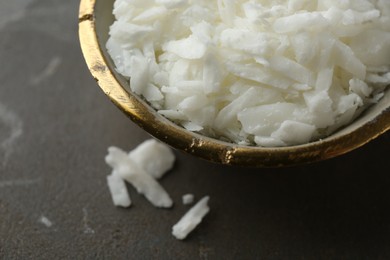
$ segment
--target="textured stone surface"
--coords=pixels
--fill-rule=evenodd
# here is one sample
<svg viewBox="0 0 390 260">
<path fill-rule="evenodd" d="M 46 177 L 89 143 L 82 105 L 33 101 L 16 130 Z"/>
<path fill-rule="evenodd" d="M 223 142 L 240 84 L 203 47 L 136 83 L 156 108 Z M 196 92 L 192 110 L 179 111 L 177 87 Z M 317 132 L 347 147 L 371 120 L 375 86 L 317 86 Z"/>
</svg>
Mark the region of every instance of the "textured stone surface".
<svg viewBox="0 0 390 260">
<path fill-rule="evenodd" d="M 116 145 L 129 151 L 149 136 L 126 118 L 104 95 L 93 80 L 84 63 L 77 38 L 77 24 L 78 0 L 1 0 L 0 5 L 0 247 L 0 259 L 390 259 L 390 178 L 387 160 L 390 153 L 390 134 L 385 135 L 362 148 L 341 157 L 316 164 L 284 169 L 246 169 L 212 164 L 178 152 L 176 166 L 160 181 L 176 203 L 171 210 L 156 209 L 129 187 L 134 205 L 129 209 L 115 208 L 111 202 L 105 177 L 110 171 L 103 161 L 108 146 Z M 171 234 L 171 227 L 189 207 L 181 204 L 181 195 L 192 192 L 197 199 L 209 194 L 211 211 L 202 224 L 184 241 L 177 241 Z"/>
</svg>

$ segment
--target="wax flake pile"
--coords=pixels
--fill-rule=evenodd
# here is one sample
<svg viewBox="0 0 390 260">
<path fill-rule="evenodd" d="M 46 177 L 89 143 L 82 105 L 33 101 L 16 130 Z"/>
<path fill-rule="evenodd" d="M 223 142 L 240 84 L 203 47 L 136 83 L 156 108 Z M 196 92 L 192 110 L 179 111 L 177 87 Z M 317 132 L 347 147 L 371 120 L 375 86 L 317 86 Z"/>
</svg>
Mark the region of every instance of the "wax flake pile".
<svg viewBox="0 0 390 260">
<path fill-rule="evenodd" d="M 113 11 L 116 20 L 110 28 L 110 36 L 106 46 L 118 72 L 129 79 L 129 90 L 142 96 L 162 115 L 189 130 L 220 139 L 246 145 L 271 146 L 287 146 L 305 143 L 324 137 L 350 122 L 370 105 L 380 100 L 390 82 L 390 0 L 293 0 L 277 1 L 233 0 L 115 0 Z"/>
<path fill-rule="evenodd" d="M 148 201 L 157 208 L 171 208 L 173 205 L 173 201 L 165 189 L 159 184 L 158 180 L 173 167 L 175 160 L 174 154 L 168 146 L 153 139 L 144 141 L 133 150 L 127 153 L 119 148 L 112 146 L 108 148 L 108 153 L 105 158 L 106 163 L 112 167 L 112 173 L 107 176 L 107 183 L 114 205 L 122 207 L 130 207 L 132 203 L 125 182 L 126 181 L 136 189 L 138 193 L 143 194 Z M 209 197 L 205 196 L 196 203 L 172 228 L 172 235 L 180 240 L 185 239 L 192 230 L 201 222 L 203 218 L 209 211 L 208 203 Z M 188 205 L 192 203 L 194 199 L 194 194 L 186 194 L 182 196 L 183 204 Z"/>
</svg>

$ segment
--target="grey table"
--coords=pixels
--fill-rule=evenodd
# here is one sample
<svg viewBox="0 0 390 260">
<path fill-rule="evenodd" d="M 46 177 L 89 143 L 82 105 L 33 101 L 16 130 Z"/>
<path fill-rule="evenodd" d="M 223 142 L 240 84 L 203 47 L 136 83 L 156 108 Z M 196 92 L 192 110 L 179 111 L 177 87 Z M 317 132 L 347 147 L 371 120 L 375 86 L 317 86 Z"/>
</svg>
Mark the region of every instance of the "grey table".
<svg viewBox="0 0 390 260">
<path fill-rule="evenodd" d="M 78 0 L 1 0 L 0 5 L 0 259 L 390 259 L 390 176 L 388 170 L 390 135 L 386 134 L 365 146 L 346 155 L 323 162 L 298 167 L 278 169 L 249 169 L 213 164 L 176 151 L 177 164 L 161 181 L 175 202 L 174 208 L 168 210 L 156 209 L 130 187 L 133 205 L 129 210 L 113 207 L 106 183 L 106 176 L 111 170 L 103 161 L 108 146 L 113 145 L 129 150 L 150 137 L 130 121 L 105 97 L 88 72 L 79 47 L 77 32 Z M 197 229 L 184 241 L 178 241 L 171 234 L 171 227 L 189 207 L 181 204 L 181 195 L 192 192 L 197 199 L 209 194 L 211 211 Z"/>
</svg>

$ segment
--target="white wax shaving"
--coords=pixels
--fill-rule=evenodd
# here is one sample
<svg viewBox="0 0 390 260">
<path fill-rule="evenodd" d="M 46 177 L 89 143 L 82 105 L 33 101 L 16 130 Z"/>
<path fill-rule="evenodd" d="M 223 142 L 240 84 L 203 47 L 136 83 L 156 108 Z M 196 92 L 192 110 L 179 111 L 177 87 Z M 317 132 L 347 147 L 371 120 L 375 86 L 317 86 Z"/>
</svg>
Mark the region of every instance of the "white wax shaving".
<svg viewBox="0 0 390 260">
<path fill-rule="evenodd" d="M 119 175 L 119 174 L 114 171 L 109 175 L 107 177 L 107 182 L 111 196 L 113 202 L 115 206 L 125 207 L 129 207 L 131 204 L 131 200 L 127 190 L 126 185 L 124 181 Z"/>
<path fill-rule="evenodd" d="M 184 205 L 188 205 L 193 203 L 194 199 L 194 195 L 192 194 L 186 194 L 182 196 L 182 202 Z"/>
<path fill-rule="evenodd" d="M 150 175 L 156 179 L 160 178 L 174 166 L 175 157 L 171 149 L 166 145 L 153 139 L 150 139 L 145 141 L 139 145 L 133 150 L 129 153 L 129 157 L 148 173 Z"/>
<path fill-rule="evenodd" d="M 209 200 L 209 196 L 205 196 L 196 204 L 174 225 L 172 229 L 172 233 L 177 239 L 181 240 L 185 239 L 190 232 L 200 223 L 205 215 L 209 212 L 209 208 L 207 204 Z"/>
<path fill-rule="evenodd" d="M 39 222 L 43 224 L 47 227 L 49 228 L 53 226 L 52 220 L 51 222 L 47 217 L 42 215 L 39 219 Z"/>
</svg>

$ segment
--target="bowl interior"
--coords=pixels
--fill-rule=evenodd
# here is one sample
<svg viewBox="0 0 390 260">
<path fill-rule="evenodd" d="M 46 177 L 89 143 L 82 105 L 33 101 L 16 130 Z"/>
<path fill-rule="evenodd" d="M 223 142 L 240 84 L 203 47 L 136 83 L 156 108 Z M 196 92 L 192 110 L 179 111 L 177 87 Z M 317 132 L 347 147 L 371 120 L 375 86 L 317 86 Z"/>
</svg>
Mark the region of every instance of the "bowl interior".
<svg viewBox="0 0 390 260">
<path fill-rule="evenodd" d="M 317 161 L 340 155 L 361 146 L 386 131 L 390 128 L 390 91 L 386 91 L 385 95 L 378 103 L 373 105 L 361 114 L 355 121 L 331 135 L 321 140 L 302 145 L 286 147 L 272 148 L 243 146 L 229 143 L 199 135 L 188 131 L 178 126 L 164 118 L 139 97 L 130 93 L 119 97 L 112 94 L 117 91 L 123 92 L 124 86 L 129 84 L 127 80 L 116 72 L 113 64 L 106 50 L 105 44 L 109 36 L 109 26 L 113 23 L 114 19 L 112 12 L 114 0 L 82 0 L 80 6 L 89 5 L 94 17 L 90 22 L 92 26 L 80 27 L 80 34 L 93 30 L 92 35 L 95 39 L 84 38 L 81 42 L 85 57 L 92 73 L 97 79 L 100 86 L 117 106 L 122 110 L 134 121 L 152 135 L 174 147 L 211 161 L 215 162 L 248 166 L 262 166 L 267 167 L 286 166 Z M 94 64 L 104 65 L 110 73 L 100 73 L 94 69 Z M 91 55 L 85 52 L 86 48 L 95 48 L 95 55 Z M 100 81 L 101 77 L 112 77 L 111 81 Z M 85 41 L 89 41 L 87 47 Z"/>
</svg>

